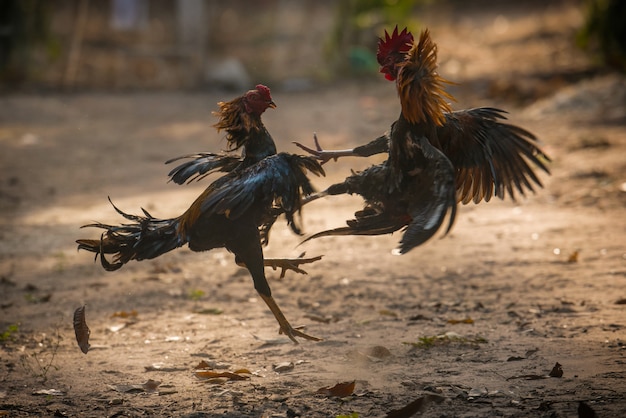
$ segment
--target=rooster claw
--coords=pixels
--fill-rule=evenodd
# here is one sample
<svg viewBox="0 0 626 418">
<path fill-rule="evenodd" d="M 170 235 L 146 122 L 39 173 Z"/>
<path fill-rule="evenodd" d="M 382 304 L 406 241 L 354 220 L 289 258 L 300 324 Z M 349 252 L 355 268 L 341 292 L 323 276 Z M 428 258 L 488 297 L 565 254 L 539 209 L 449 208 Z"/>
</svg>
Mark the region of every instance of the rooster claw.
<svg viewBox="0 0 626 418">
<path fill-rule="evenodd" d="M 280 327 L 279 334 L 283 334 L 287 336 L 293 343 L 298 344 L 296 337 L 298 337 L 313 341 L 321 341 L 321 339 L 316 337 L 311 336 L 291 326 L 278 306 L 272 296 L 259 293 L 262 299 L 263 299 L 274 315 Z"/>
<path fill-rule="evenodd" d="M 321 146 L 317 137 L 316 133 L 313 134 L 315 149 L 309 147 L 297 142 L 293 142 L 293 144 L 320 160 L 322 165 L 331 160 L 337 161 L 339 157 L 349 155 L 353 155 L 352 150 L 330 151 L 325 151 Z"/>
<path fill-rule="evenodd" d="M 304 327 L 292 327 L 289 325 L 286 331 L 282 326 L 279 330 L 279 334 L 284 334 L 292 341 L 296 344 L 298 344 L 296 337 L 303 338 L 312 341 L 323 341 L 321 338 L 315 337 L 307 334 L 299 330 Z"/>
<path fill-rule="evenodd" d="M 281 268 L 280 280 L 285 277 L 286 271 L 291 270 L 297 273 L 302 274 L 308 274 L 307 272 L 299 267 L 302 264 L 308 264 L 317 261 L 321 260 L 322 256 L 318 256 L 310 258 L 304 258 L 305 253 L 302 253 L 298 258 L 292 259 L 265 259 L 263 264 L 267 267 L 272 267 L 275 271 L 277 268 Z"/>
</svg>

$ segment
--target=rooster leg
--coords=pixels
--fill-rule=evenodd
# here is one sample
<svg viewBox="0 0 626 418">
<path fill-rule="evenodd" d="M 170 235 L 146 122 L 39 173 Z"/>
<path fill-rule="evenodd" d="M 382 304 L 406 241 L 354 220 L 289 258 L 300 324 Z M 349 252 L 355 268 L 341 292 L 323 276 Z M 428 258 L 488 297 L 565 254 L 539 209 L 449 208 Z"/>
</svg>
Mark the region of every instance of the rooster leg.
<svg viewBox="0 0 626 418">
<path fill-rule="evenodd" d="M 341 157 L 347 156 L 351 156 L 355 155 L 353 149 L 339 150 L 327 151 L 322 148 L 319 142 L 316 134 L 314 132 L 314 137 L 315 149 L 306 146 L 297 142 L 292 142 L 297 146 L 306 152 L 312 155 L 321 161 L 321 164 L 324 164 L 332 159 L 332 160 L 337 161 Z"/>
<path fill-rule="evenodd" d="M 280 332 L 284 334 L 297 344 L 296 336 L 315 341 L 320 339 L 310 336 L 292 327 L 289 323 L 271 295 L 271 290 L 269 285 L 265 276 L 263 255 L 260 243 L 260 235 L 257 226 L 253 224 L 246 227 L 241 229 L 237 239 L 230 242 L 227 248 L 234 253 L 237 263 L 243 263 L 251 274 L 254 284 L 255 289 L 268 306 L 278 322 L 280 326 Z"/>
<path fill-rule="evenodd" d="M 299 344 L 295 337 L 299 337 L 314 341 L 321 341 L 321 339 L 316 337 L 311 336 L 300 331 L 296 329 L 291 326 L 282 312 L 275 301 L 272 296 L 268 296 L 258 293 L 268 306 L 274 315 L 278 322 L 280 326 L 280 333 L 284 334 L 291 339 L 294 343 Z"/>
</svg>

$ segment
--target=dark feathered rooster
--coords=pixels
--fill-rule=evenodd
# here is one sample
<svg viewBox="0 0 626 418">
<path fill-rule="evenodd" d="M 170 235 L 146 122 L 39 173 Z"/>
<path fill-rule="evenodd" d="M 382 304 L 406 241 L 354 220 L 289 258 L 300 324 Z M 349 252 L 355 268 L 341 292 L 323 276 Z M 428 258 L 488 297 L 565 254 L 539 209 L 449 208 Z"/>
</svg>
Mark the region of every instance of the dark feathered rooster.
<svg viewBox="0 0 626 418">
<path fill-rule="evenodd" d="M 301 198 L 312 193 L 313 189 L 306 174 L 310 172 L 317 175 L 325 174 L 319 162 L 313 158 L 284 153 L 276 154 L 275 145 L 261 121 L 261 115 L 267 108 L 275 106 L 266 87 L 258 86 L 240 98 L 220 104 L 222 117 L 218 125 L 227 130 L 231 142 L 236 146 L 245 148 L 245 155 L 241 158 L 222 155 L 203 160 L 203 164 L 188 165 L 186 171 L 179 167 L 172 176 L 184 182 L 191 176 L 203 175 L 215 170 L 229 172 L 213 182 L 209 186 L 182 215 L 171 219 L 156 219 L 145 210 L 142 216 L 127 214 L 115 208 L 129 223 L 119 225 L 91 224 L 85 226 L 105 229 L 100 239 L 77 239 L 78 247 L 96 253 L 105 269 L 111 271 L 118 269 L 131 260 L 152 259 L 186 244 L 194 251 L 203 251 L 218 248 L 225 248 L 234 254 L 237 262 L 245 266 L 251 274 L 255 288 L 275 316 L 282 332 L 295 342 L 297 337 L 319 340 L 291 327 L 271 295 L 271 291 L 265 276 L 262 239 L 274 222 L 278 213 L 285 213 L 287 221 L 295 232 L 300 232 L 293 216 L 301 210 Z M 105 254 L 113 254 L 112 263 L 106 259 Z"/>
<path fill-rule="evenodd" d="M 526 190 L 534 191 L 533 185 L 542 186 L 533 169 L 533 165 L 548 173 L 545 163 L 550 159 L 537 147 L 535 136 L 523 129 L 503 122 L 505 111 L 487 107 L 452 112 L 448 101 L 454 98 L 444 90 L 445 81 L 437 72 L 437 49 L 428 30 L 422 32 L 418 42 L 414 42 L 412 34 L 405 29 L 399 33 L 397 26 L 391 36 L 385 31 L 385 38 L 379 41 L 377 57 L 382 72 L 388 80 L 395 81 L 401 105 L 401 116 L 393 123 L 390 132 L 365 145 L 351 150 L 324 151 L 315 138 L 316 150 L 296 144 L 319 158 L 324 162 L 344 156 L 368 156 L 379 153 L 388 153 L 388 159 L 384 163 L 348 177 L 343 183 L 334 185 L 317 196 L 344 193 L 356 193 L 364 197 L 367 203 L 365 210 L 357 212 L 354 220 L 348 221 L 348 227 L 320 232 L 307 239 L 330 235 L 371 235 L 392 232 L 406 226 L 399 250 L 402 254 L 429 239 L 443 223 L 446 213 L 450 212 L 449 230 L 454 219 L 456 203 L 489 201 L 492 196 L 515 198 L 515 189 L 523 196 Z"/>
<path fill-rule="evenodd" d="M 275 155 L 277 151 L 275 143 L 269 132 L 261 121 L 261 115 L 268 108 L 276 108 L 271 96 L 270 88 L 260 84 L 252 90 L 228 102 L 218 102 L 219 111 L 212 113 L 218 118 L 218 122 L 213 125 L 218 131 L 226 130 L 227 151 L 220 153 L 203 152 L 174 158 L 165 162 L 168 164 L 185 159 L 186 161 L 172 169 L 169 174 L 170 180 L 178 184 L 183 184 L 198 181 L 216 172 L 240 173 L 245 169 L 259 162 L 269 156 Z M 318 260 L 322 257 L 304 258 L 295 259 L 264 259 L 265 265 L 275 269 L 279 267 L 282 269 L 281 278 L 287 269 L 293 270 L 300 273 L 307 273 L 297 266 Z M 269 231 L 277 217 L 283 212 L 277 207 L 267 212 L 267 221 L 260 227 L 262 245 L 267 245 L 269 239 Z M 241 150 L 241 155 L 236 155 L 237 150 Z M 291 227 L 297 227 L 292 222 Z"/>
</svg>

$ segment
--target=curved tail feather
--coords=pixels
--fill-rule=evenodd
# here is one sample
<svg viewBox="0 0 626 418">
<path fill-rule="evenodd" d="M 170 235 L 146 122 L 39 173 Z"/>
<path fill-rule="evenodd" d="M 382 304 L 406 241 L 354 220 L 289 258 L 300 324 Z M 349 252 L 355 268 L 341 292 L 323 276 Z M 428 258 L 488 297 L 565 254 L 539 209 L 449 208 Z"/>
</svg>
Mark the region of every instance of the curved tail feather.
<svg viewBox="0 0 626 418">
<path fill-rule="evenodd" d="M 185 244 L 186 240 L 178 232 L 179 219 L 158 219 L 151 216 L 146 210 L 142 209 L 145 216 L 127 214 L 119 209 L 111 202 L 115 210 L 125 218 L 132 221 L 132 223 L 117 225 L 110 225 L 99 223 L 88 224 L 82 227 L 92 227 L 104 229 L 100 239 L 80 239 L 76 241 L 79 250 L 83 249 L 94 253 L 98 256 L 103 267 L 108 271 L 115 271 L 131 260 L 141 260 L 155 258 Z M 113 255 L 111 262 L 106 259 L 105 254 Z"/>
</svg>

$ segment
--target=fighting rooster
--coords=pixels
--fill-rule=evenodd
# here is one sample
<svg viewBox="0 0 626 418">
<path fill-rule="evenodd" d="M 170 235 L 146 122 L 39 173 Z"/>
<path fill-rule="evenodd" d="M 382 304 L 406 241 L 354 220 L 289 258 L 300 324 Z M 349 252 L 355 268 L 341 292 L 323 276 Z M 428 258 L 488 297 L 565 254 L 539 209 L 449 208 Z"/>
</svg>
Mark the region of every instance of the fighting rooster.
<svg viewBox="0 0 626 418">
<path fill-rule="evenodd" d="M 275 106 L 266 86 L 258 86 L 240 98 L 220 104 L 222 117 L 218 125 L 222 124 L 234 146 L 246 148 L 243 158 L 215 154 L 197 164 L 175 169 L 171 176 L 184 182 L 191 176 L 205 175 L 213 171 L 226 171 L 225 175 L 212 182 L 182 215 L 169 219 L 157 219 L 144 210 L 143 216 L 124 213 L 114 206 L 115 211 L 131 222 L 119 225 L 93 224 L 84 226 L 105 229 L 100 239 L 78 239 L 78 248 L 96 253 L 105 269 L 111 271 L 118 269 L 131 260 L 152 259 L 186 244 L 193 251 L 204 251 L 216 248 L 225 248 L 234 254 L 236 262 L 246 267 L 252 276 L 255 288 L 272 312 L 280 325 L 280 331 L 297 343 L 296 337 L 319 340 L 292 327 L 273 298 L 264 272 L 263 237 L 274 222 L 278 213 L 285 213 L 288 223 L 295 232 L 301 232 L 293 216 L 300 211 L 302 197 L 314 192 L 306 172 L 321 175 L 325 173 L 316 158 L 276 152 L 275 145 L 261 121 L 261 114 L 268 108 Z M 106 259 L 105 254 L 113 254 L 112 263 Z"/>
<path fill-rule="evenodd" d="M 315 137 L 316 150 L 297 144 L 324 162 L 344 156 L 368 156 L 380 153 L 389 153 L 385 162 L 348 177 L 344 182 L 334 185 L 314 197 L 345 193 L 357 193 L 366 199 L 366 208 L 356 213 L 354 220 L 348 221 L 348 227 L 319 232 L 307 239 L 330 235 L 377 235 L 407 228 L 400 243 L 399 252 L 404 253 L 428 240 L 444 222 L 446 213 L 450 213 L 448 232 L 454 220 L 456 203 L 489 201 L 493 195 L 503 199 L 507 194 L 514 199 L 516 190 L 523 196 L 526 190 L 534 191 L 533 184 L 542 186 L 531 165 L 549 173 L 545 163 L 551 160 L 537 146 L 535 136 L 526 130 L 503 122 L 505 111 L 487 107 L 452 112 L 448 101 L 454 98 L 443 89 L 447 81 L 437 73 L 437 48 L 428 30 L 422 32 L 417 43 L 406 29 L 399 33 L 397 26 L 390 36 L 385 30 L 385 38 L 379 40 L 377 58 L 386 79 L 395 82 L 401 106 L 401 114 L 391 127 L 390 132 L 365 145 L 349 150 L 331 151 L 323 150 Z"/>
</svg>

